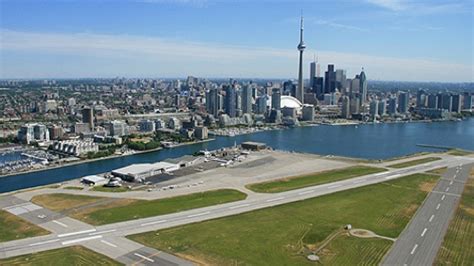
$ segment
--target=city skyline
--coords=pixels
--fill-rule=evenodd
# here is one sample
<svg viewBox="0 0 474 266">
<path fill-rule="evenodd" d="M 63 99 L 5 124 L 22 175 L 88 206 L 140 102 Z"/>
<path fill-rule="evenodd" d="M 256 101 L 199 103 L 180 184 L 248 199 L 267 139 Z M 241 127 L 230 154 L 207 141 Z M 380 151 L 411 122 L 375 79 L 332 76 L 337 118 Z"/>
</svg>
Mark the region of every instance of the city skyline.
<svg viewBox="0 0 474 266">
<path fill-rule="evenodd" d="M 303 10 L 306 24 L 305 39 L 307 46 L 303 72 L 308 73 L 313 54 L 317 54 L 323 71 L 329 63 L 345 69 L 351 75 L 358 73 L 363 66 L 371 80 L 473 82 L 472 42 L 472 3 L 459 1 L 454 2 L 436 1 L 429 3 L 415 1 L 379 1 L 371 0 L 355 4 L 338 1 L 330 5 L 324 1 L 315 5 L 305 1 L 294 3 L 284 1 L 272 2 L 272 9 L 265 8 L 266 1 L 253 4 L 249 2 L 229 3 L 210 1 L 97 1 L 43 1 L 39 3 L 30 1 L 2 1 L 1 40 L 1 55 L 0 78 L 30 78 L 135 77 L 183 77 L 189 75 L 213 78 L 297 78 L 298 52 L 293 48 L 298 37 L 299 11 Z"/>
</svg>

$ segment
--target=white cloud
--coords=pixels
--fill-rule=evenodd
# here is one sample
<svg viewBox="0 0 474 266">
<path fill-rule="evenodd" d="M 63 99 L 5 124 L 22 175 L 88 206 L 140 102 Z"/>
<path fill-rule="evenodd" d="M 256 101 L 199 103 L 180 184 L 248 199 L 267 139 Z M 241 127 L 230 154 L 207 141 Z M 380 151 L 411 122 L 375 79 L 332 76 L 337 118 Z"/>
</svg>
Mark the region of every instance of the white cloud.
<svg viewBox="0 0 474 266">
<path fill-rule="evenodd" d="M 441 3 L 442 2 L 407 0 L 365 0 L 369 3 L 394 12 L 407 14 L 410 15 L 428 15 L 444 13 L 452 13 L 469 12 L 473 7 L 467 7 L 460 2 L 453 1 L 453 0 Z"/>
<path fill-rule="evenodd" d="M 309 19 L 309 21 L 314 23 L 318 25 L 326 25 L 335 28 L 346 30 L 364 32 L 369 32 L 369 29 L 359 27 L 351 25 L 338 23 L 333 21 L 326 20 L 320 19 Z"/>
<path fill-rule="evenodd" d="M 296 77 L 298 53 L 295 49 L 277 49 L 270 47 L 250 47 L 213 43 L 203 43 L 152 37 L 145 37 L 125 35 L 112 35 L 85 33 L 70 34 L 56 33 L 38 33 L 4 30 L 0 32 L 0 78 L 22 77 L 26 78 L 47 77 L 76 77 L 133 76 L 168 77 L 185 76 L 189 74 L 206 77 L 290 78 Z M 473 80 L 473 66 L 430 59 L 400 58 L 331 51 L 317 51 L 323 69 L 326 64 L 333 63 L 338 68 L 345 68 L 351 77 L 364 66 L 370 79 L 397 80 L 469 81 Z M 307 64 L 310 60 L 314 51 L 307 50 L 305 60 Z M 72 56 L 80 59 L 70 62 L 65 59 Z M 24 54 L 20 63 L 15 59 Z M 35 56 L 42 56 L 42 60 L 35 60 Z"/>
</svg>

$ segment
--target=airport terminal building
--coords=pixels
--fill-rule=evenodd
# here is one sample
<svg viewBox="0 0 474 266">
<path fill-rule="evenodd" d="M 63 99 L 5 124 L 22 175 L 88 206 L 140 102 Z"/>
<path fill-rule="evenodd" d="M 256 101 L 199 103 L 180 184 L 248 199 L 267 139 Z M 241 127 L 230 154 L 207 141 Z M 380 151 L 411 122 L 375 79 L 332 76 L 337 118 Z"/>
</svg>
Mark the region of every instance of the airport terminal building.
<svg viewBox="0 0 474 266">
<path fill-rule="evenodd" d="M 166 162 L 159 162 L 155 163 L 134 164 L 121 168 L 112 171 L 112 175 L 119 177 L 124 180 L 131 182 L 137 182 L 142 181 L 149 177 L 150 177 L 164 173 L 170 172 L 180 169 L 179 164 L 177 164 Z"/>
</svg>

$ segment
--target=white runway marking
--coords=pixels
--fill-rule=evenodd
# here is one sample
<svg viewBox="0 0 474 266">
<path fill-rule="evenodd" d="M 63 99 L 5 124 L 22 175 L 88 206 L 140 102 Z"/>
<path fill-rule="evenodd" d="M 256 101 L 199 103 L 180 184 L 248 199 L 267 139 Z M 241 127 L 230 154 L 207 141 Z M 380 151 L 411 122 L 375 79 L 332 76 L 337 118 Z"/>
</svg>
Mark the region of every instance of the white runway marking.
<svg viewBox="0 0 474 266">
<path fill-rule="evenodd" d="M 158 221 L 150 222 L 139 225 L 142 226 L 146 226 L 156 224 L 163 223 L 167 221 L 168 220 L 160 220 Z"/>
<path fill-rule="evenodd" d="M 210 213 L 208 210 L 207 212 L 199 213 L 200 214 L 189 215 L 186 217 L 190 218 L 199 216 L 206 215 Z"/>
<path fill-rule="evenodd" d="M 41 242 L 40 242 L 29 244 L 29 246 L 34 246 L 46 244 L 51 243 L 52 243 L 60 240 L 58 239 L 52 239 L 54 240 L 49 240 Z"/>
<path fill-rule="evenodd" d="M 440 207 L 440 204 L 439 202 L 436 208 L 437 211 Z"/>
<path fill-rule="evenodd" d="M 450 188 L 451 187 L 447 187 L 446 190 L 446 192 L 448 192 Z"/>
<path fill-rule="evenodd" d="M 444 200 L 445 199 L 445 195 L 444 194 L 441 198 L 441 200 Z"/>
<path fill-rule="evenodd" d="M 111 243 L 105 240 L 101 240 L 101 242 L 112 247 L 117 248 L 117 245 Z"/>
<path fill-rule="evenodd" d="M 424 228 L 423 232 L 421 233 L 421 237 L 423 237 L 427 231 L 427 228 Z"/>
<path fill-rule="evenodd" d="M 308 190 L 310 191 L 306 191 L 298 193 L 300 195 L 302 195 L 312 193 L 315 191 L 313 190 Z"/>
<path fill-rule="evenodd" d="M 418 244 L 415 244 L 410 254 L 413 255 L 415 252 L 418 246 Z"/>
<path fill-rule="evenodd" d="M 57 224 L 63 227 L 67 228 L 69 227 L 65 224 L 56 220 L 53 220 L 52 222 Z"/>
<path fill-rule="evenodd" d="M 245 207 L 250 206 L 250 204 L 244 204 L 240 205 L 229 207 L 229 209 L 235 209 Z"/>
<path fill-rule="evenodd" d="M 435 215 L 432 215 L 429 220 L 429 222 L 432 222 L 433 218 L 434 220 Z"/>
<path fill-rule="evenodd" d="M 385 179 L 390 179 L 395 178 L 400 176 L 402 174 L 396 174 L 396 175 L 385 177 Z"/>
<path fill-rule="evenodd" d="M 82 238 L 66 241 L 65 241 L 60 244 L 65 245 L 81 242 L 91 240 L 98 239 L 102 238 L 102 235 L 98 235 L 100 236 L 95 236 Z"/>
<path fill-rule="evenodd" d="M 374 174 L 374 176 L 378 176 L 386 174 L 386 172 L 382 172 L 380 173 Z"/>
<path fill-rule="evenodd" d="M 343 185 L 332 185 L 334 186 L 329 186 L 328 189 L 337 188 L 337 187 L 341 187 Z"/>
<path fill-rule="evenodd" d="M 62 234 L 57 235 L 59 236 L 57 237 L 63 237 L 75 235 L 80 234 L 94 232 L 97 230 L 95 229 L 91 229 L 87 230 L 75 232 Z"/>
<path fill-rule="evenodd" d="M 113 229 L 109 230 L 103 231 L 92 233 L 89 234 L 90 236 L 95 235 L 108 233 L 117 231 L 115 230 L 117 229 Z"/>
<path fill-rule="evenodd" d="M 449 184 L 452 185 L 453 183 L 452 179 Z"/>
<path fill-rule="evenodd" d="M 355 184 L 362 183 L 366 181 L 365 179 L 361 180 L 358 180 L 353 182 L 353 184 Z"/>
<path fill-rule="evenodd" d="M 134 253 L 134 255 L 139 257 L 150 262 L 154 262 L 155 261 L 151 259 L 138 253 Z"/>
<path fill-rule="evenodd" d="M 281 200 L 285 199 L 283 198 L 285 197 L 280 197 L 278 198 L 277 198 L 266 200 L 266 202 L 271 202 Z"/>
</svg>

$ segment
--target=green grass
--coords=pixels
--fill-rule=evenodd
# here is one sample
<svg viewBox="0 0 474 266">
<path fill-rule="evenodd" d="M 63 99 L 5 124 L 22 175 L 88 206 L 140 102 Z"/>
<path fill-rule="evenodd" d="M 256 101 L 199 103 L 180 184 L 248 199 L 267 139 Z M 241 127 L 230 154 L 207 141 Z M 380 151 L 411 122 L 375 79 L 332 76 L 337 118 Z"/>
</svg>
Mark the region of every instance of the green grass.
<svg viewBox="0 0 474 266">
<path fill-rule="evenodd" d="M 388 167 L 395 168 L 404 168 L 430 162 L 440 160 L 442 159 L 438 157 L 427 157 L 425 158 L 419 159 L 395 164 L 389 165 L 388 166 Z"/>
<path fill-rule="evenodd" d="M 49 234 L 48 231 L 30 223 L 23 219 L 0 209 L 0 242 L 4 242 L 14 240 L 36 236 L 45 235 Z"/>
<path fill-rule="evenodd" d="M 68 187 L 64 187 L 63 189 L 72 190 L 83 190 L 84 188 L 85 187 L 70 186 L 66 186 Z"/>
<path fill-rule="evenodd" d="M 85 213 L 80 219 L 88 223 L 95 225 L 99 225 L 124 221 L 149 217 L 177 212 L 214 205 L 236 201 L 245 199 L 247 195 L 239 191 L 230 189 L 223 189 L 219 190 L 209 191 L 204 192 L 149 201 L 135 201 L 125 205 L 109 208 L 108 205 L 89 213 Z"/>
<path fill-rule="evenodd" d="M 51 266 L 59 265 L 57 266 L 70 265 L 123 265 L 105 256 L 80 246 L 73 246 L 71 247 L 63 248 L 36 253 L 25 255 L 4 259 L 0 259 L 0 265 L 17 265 Z"/>
<path fill-rule="evenodd" d="M 205 264 L 228 265 L 299 265 L 312 264 L 306 258 L 308 250 L 314 250 L 330 235 L 340 229 L 346 224 L 351 224 L 355 228 L 363 228 L 388 237 L 398 237 L 428 193 L 436 183 L 440 176 L 421 174 L 416 174 L 387 182 L 335 193 L 324 196 L 232 216 L 151 232 L 129 236 L 133 240 L 152 247 L 174 253 L 180 256 Z M 362 239 L 342 235 L 333 240 L 319 253 L 323 264 L 346 265 L 369 264 L 378 264 L 393 242 L 374 238 Z"/>
<path fill-rule="evenodd" d="M 129 191 L 131 190 L 126 187 L 110 187 L 100 186 L 96 186 L 91 189 L 91 191 L 108 192 L 124 192 Z"/>
<path fill-rule="evenodd" d="M 441 167 L 443 168 L 439 168 L 428 171 L 425 173 L 433 174 L 442 175 L 446 173 L 448 168 L 446 167 Z"/>
<path fill-rule="evenodd" d="M 453 150 L 449 150 L 447 153 L 451 155 L 458 156 L 464 156 L 472 154 L 474 152 L 458 149 L 451 149 Z"/>
<path fill-rule="evenodd" d="M 473 168 L 471 177 L 465 187 L 461 200 L 454 217 L 451 221 L 434 265 L 472 265 L 474 261 L 474 170 Z"/>
<path fill-rule="evenodd" d="M 326 171 L 307 175 L 286 178 L 278 180 L 252 184 L 248 185 L 247 188 L 253 191 L 263 193 L 276 193 L 300 188 L 317 185 L 338 181 L 355 177 L 386 171 L 387 169 L 364 166 L 358 165 L 360 166 L 353 166 L 345 168 Z"/>
</svg>

